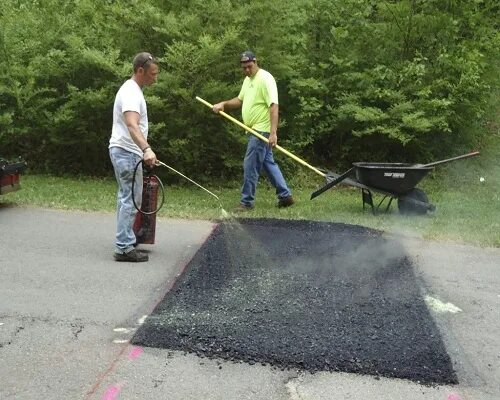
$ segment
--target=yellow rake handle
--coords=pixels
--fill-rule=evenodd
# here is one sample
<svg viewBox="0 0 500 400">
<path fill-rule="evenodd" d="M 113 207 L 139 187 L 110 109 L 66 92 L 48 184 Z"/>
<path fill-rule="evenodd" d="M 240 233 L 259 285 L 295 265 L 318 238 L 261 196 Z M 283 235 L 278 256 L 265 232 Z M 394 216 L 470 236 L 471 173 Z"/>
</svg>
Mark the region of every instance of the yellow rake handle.
<svg viewBox="0 0 500 400">
<path fill-rule="evenodd" d="M 307 167 L 321 176 L 326 178 L 326 174 L 322 172 L 282 147 L 277 144 L 274 148 L 280 151 L 304 166 Z M 250 133 L 257 137 L 261 140 L 267 143 L 269 142 L 267 138 L 256 131 L 250 128 L 238 120 L 229 115 L 223 111 L 218 112 L 227 119 L 231 121 Z M 196 99 L 208 107 L 212 109 L 213 105 L 201 98 L 197 96 Z"/>
</svg>

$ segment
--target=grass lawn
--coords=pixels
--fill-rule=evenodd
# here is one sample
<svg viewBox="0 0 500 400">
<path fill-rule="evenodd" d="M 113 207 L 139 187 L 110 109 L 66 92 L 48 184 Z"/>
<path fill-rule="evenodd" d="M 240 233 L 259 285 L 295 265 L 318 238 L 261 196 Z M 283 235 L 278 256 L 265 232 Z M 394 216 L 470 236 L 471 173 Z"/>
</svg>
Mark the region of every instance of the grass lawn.
<svg viewBox="0 0 500 400">
<path fill-rule="evenodd" d="M 389 232 L 436 240 L 447 240 L 473 244 L 484 247 L 500 247 L 500 139 L 500 135 L 494 133 L 483 147 L 479 156 L 438 166 L 433 173 L 425 177 L 418 186 L 427 192 L 430 202 L 437 206 L 436 212 L 425 216 L 404 216 L 399 214 L 395 200 L 388 214 L 372 215 L 371 211 L 363 211 L 360 190 L 341 186 L 328 191 L 311 201 L 310 194 L 325 181 L 308 170 L 300 171 L 300 176 L 289 180 L 296 202 L 295 206 L 285 209 L 275 208 L 276 199 L 273 188 L 262 178 L 257 191 L 257 198 L 254 210 L 244 215 L 246 217 L 302 219 L 342 222 L 381 229 Z M 113 178 L 100 179 L 90 178 L 66 178 L 38 175 L 22 175 L 21 180 L 22 190 L 0 197 L 0 205 L 12 205 L 114 212 L 116 184 Z M 239 202 L 239 182 L 230 187 L 219 187 L 205 186 L 222 200 L 220 205 L 216 199 L 197 187 L 189 184 L 166 188 L 166 202 L 159 214 L 160 217 L 216 220 L 222 217 L 221 207 L 229 211 Z M 382 198 L 379 194 L 374 194 L 376 203 Z"/>
</svg>

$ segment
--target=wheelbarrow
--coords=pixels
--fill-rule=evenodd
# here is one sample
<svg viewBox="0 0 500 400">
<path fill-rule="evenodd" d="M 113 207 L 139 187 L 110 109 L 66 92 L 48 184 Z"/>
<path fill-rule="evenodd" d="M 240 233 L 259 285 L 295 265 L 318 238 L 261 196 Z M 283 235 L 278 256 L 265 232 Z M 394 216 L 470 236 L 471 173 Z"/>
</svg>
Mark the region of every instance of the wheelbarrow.
<svg viewBox="0 0 500 400">
<path fill-rule="evenodd" d="M 477 151 L 463 155 L 427 164 L 389 163 L 379 163 L 359 162 L 353 163 L 351 168 L 342 174 L 329 173 L 327 178 L 328 183 L 312 193 L 311 200 L 340 183 L 362 189 L 363 210 L 368 204 L 371 208 L 375 215 L 384 201 L 389 198 L 385 211 L 387 212 L 393 200 L 397 198 L 399 211 L 403 214 L 423 214 L 435 210 L 435 206 L 429 202 L 426 193 L 421 189 L 415 187 L 435 166 L 453 161 L 478 155 Z M 377 192 L 385 195 L 375 208 L 372 192 Z"/>
</svg>

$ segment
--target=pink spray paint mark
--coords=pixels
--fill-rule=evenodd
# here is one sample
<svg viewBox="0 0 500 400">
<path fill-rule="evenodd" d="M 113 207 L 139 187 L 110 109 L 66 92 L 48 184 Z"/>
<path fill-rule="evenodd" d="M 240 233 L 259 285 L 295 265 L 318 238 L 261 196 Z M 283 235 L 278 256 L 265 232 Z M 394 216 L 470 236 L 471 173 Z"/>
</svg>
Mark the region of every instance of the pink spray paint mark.
<svg viewBox="0 0 500 400">
<path fill-rule="evenodd" d="M 138 347 L 134 347 L 130 352 L 128 357 L 130 361 L 131 360 L 134 360 L 140 356 L 142 354 L 143 350 L 142 348 Z"/>
<path fill-rule="evenodd" d="M 461 398 L 458 394 L 454 393 L 451 393 L 447 395 L 447 400 L 461 400 Z"/>
<path fill-rule="evenodd" d="M 118 396 L 120 391 L 121 391 L 121 387 L 118 385 L 112 385 L 107 389 L 102 398 L 102 400 L 116 400 Z"/>
</svg>

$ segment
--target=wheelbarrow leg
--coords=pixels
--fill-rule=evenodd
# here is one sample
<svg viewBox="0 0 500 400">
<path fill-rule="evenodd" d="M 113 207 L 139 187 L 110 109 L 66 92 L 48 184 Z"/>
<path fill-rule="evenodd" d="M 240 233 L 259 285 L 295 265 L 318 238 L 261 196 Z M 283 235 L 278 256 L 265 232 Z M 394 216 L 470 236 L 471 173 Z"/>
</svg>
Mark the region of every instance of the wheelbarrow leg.
<svg viewBox="0 0 500 400">
<path fill-rule="evenodd" d="M 362 191 L 363 211 L 365 211 L 365 204 L 367 204 L 371 206 L 372 214 L 375 215 L 376 215 L 375 208 L 374 210 L 373 198 L 371 193 L 370 190 L 366 189 L 363 188 Z"/>
<path fill-rule="evenodd" d="M 373 196 L 370 190 L 363 188 L 362 189 L 362 190 L 363 211 L 365 211 L 365 204 L 367 204 L 371 207 L 372 213 L 373 215 L 377 215 L 382 204 L 388 196 L 389 195 L 385 195 L 375 208 L 373 201 Z M 387 213 L 393 200 L 395 198 L 391 196 L 389 201 L 385 209 L 386 214 Z"/>
<path fill-rule="evenodd" d="M 386 214 L 387 213 L 393 200 L 394 200 L 394 197 L 391 197 L 385 210 Z"/>
<path fill-rule="evenodd" d="M 386 195 L 384 195 L 384 196 L 377 206 L 376 209 L 378 214 L 378 212 L 382 204 L 388 196 Z M 390 199 L 388 203 L 384 212 L 386 213 L 388 210 L 392 202 L 393 198 L 394 197 L 390 197 Z"/>
</svg>

